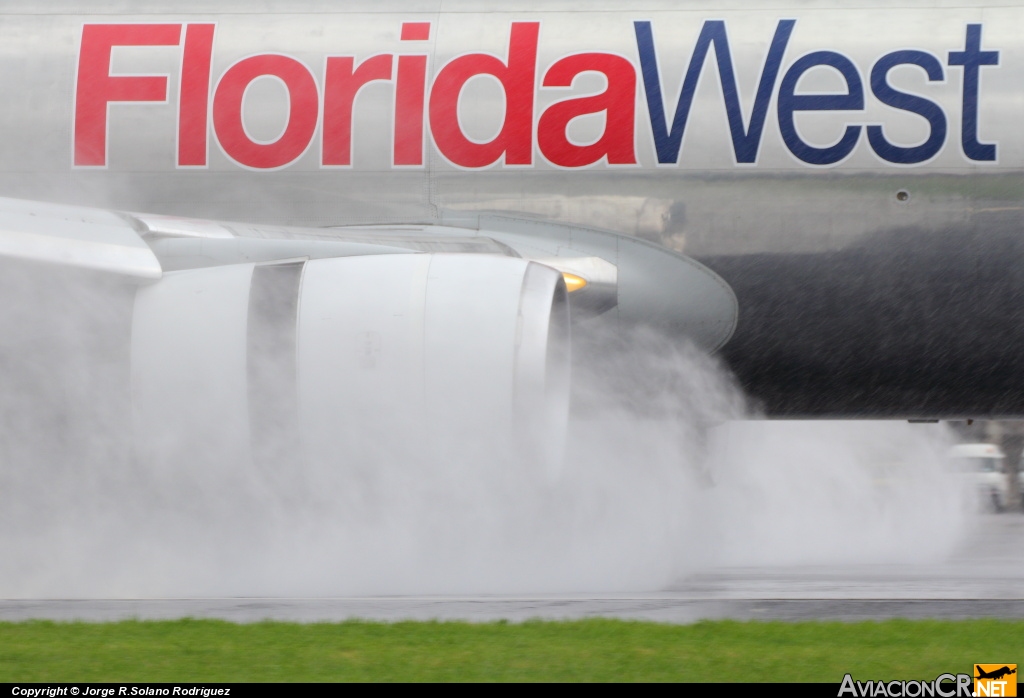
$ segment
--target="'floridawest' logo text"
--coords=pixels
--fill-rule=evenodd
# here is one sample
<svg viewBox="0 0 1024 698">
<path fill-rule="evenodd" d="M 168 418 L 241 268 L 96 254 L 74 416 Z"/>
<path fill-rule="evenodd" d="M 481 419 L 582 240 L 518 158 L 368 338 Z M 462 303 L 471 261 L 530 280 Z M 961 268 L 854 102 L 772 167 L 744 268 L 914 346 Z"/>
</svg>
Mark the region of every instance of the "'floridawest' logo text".
<svg viewBox="0 0 1024 698">
<path fill-rule="evenodd" d="M 651 21 L 633 22 L 639 66 L 621 55 L 596 51 L 565 55 L 544 69 L 538 85 L 546 89 L 570 88 L 578 74 L 597 72 L 607 79 L 603 93 L 559 100 L 535 115 L 539 21 L 511 22 L 507 58 L 470 52 L 451 59 L 428 81 L 426 45 L 433 29 L 430 22 L 403 22 L 400 38 L 410 46 L 409 53 L 381 53 L 357 62 L 355 56 L 328 55 L 320 84 L 309 66 L 294 57 L 272 52 L 239 59 L 212 82 L 211 65 L 215 27 L 214 23 L 86 24 L 82 28 L 74 110 L 73 162 L 78 167 L 106 167 L 109 103 L 168 101 L 167 75 L 111 75 L 110 68 L 113 47 L 182 46 L 182 58 L 178 104 L 176 163 L 180 167 L 207 167 L 211 131 L 226 155 L 241 166 L 265 171 L 293 164 L 307 151 L 319 126 L 322 132 L 321 166 L 352 166 L 353 108 L 358 90 L 374 81 L 390 81 L 394 87 L 392 166 L 423 167 L 427 133 L 436 150 L 453 165 L 466 168 L 533 165 L 536 152 L 555 167 L 576 168 L 597 164 L 636 165 L 635 133 L 639 82 L 658 165 L 679 164 L 683 139 L 700 76 L 713 52 L 736 164 L 756 164 L 773 95 L 781 137 L 792 156 L 809 165 L 830 166 L 850 156 L 865 131 L 869 146 L 883 161 L 904 166 L 922 163 L 934 158 L 947 142 L 947 115 L 935 101 L 895 89 L 887 78 L 895 67 L 909 65 L 922 69 L 930 82 L 944 82 L 946 70 L 962 70 L 960 149 L 967 161 L 995 162 L 997 145 L 978 141 L 980 69 L 999 64 L 999 50 L 982 50 L 982 24 L 967 24 L 964 45 L 941 56 L 922 50 L 895 50 L 876 60 L 866 87 L 857 66 L 840 52 L 821 50 L 800 55 L 780 77 L 783 60 L 796 20 L 782 19 L 776 24 L 748 115 L 741 108 L 725 22 L 717 20 L 704 21 L 673 105 L 662 92 L 662 71 Z M 804 141 L 794 124 L 797 113 L 864 110 L 866 89 L 887 106 L 915 114 L 928 121 L 928 137 L 917 146 L 891 142 L 882 125 L 846 125 L 839 140 L 826 148 Z M 458 120 L 459 100 L 466 82 L 479 75 L 490 75 L 502 85 L 507 106 L 500 131 L 488 142 L 478 142 L 466 136 Z M 287 88 L 290 115 L 280 136 L 271 142 L 257 142 L 246 133 L 242 103 L 249 84 L 265 75 L 279 79 Z M 818 66 L 831 67 L 845 80 L 846 92 L 835 94 L 800 94 L 796 86 L 804 74 Z M 575 144 L 566 131 L 576 117 L 605 113 L 604 131 L 594 143 Z"/>
</svg>

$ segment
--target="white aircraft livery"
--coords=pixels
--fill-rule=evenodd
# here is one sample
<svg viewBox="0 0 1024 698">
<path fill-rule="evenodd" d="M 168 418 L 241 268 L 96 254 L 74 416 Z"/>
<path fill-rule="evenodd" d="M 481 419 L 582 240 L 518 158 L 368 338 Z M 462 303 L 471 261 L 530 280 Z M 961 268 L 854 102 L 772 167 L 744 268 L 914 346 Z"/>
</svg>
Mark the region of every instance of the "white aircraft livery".
<svg viewBox="0 0 1024 698">
<path fill-rule="evenodd" d="M 355 392 L 431 406 L 448 385 L 465 386 L 465 400 L 514 416 L 518 429 L 565 422 L 572 341 L 611 332 L 625 338 L 643 326 L 718 355 L 768 415 L 930 418 L 1024 416 L 1024 203 L 1024 4 L 1015 2 L 654 0 L 633 3 L 512 0 L 350 1 L 284 0 L 7 2 L 0 3 L 0 196 L 0 255 L 27 264 L 78 268 L 136 283 L 131 312 L 132 391 L 147 424 L 163 421 L 161 396 L 174 386 L 220 382 L 226 396 L 201 399 L 226 413 L 232 401 L 250 401 L 247 427 L 255 440 L 273 431 L 252 396 L 313 422 L 367 405 L 337 406 Z M 271 366 L 292 376 L 284 383 L 265 380 Z M 173 371 L 157 356 L 180 356 Z"/>
</svg>

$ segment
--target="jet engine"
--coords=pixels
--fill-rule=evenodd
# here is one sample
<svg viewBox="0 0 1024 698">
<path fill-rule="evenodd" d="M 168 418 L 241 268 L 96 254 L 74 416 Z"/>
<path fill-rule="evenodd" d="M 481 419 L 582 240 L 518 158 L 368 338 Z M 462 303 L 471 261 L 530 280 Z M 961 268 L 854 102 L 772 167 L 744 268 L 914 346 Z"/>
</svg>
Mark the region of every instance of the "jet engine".
<svg viewBox="0 0 1024 698">
<path fill-rule="evenodd" d="M 162 279 L 137 291 L 132 332 L 132 376 L 137 438 L 142 457 L 155 464 L 247 462 L 281 470 L 304 463 L 353 468 L 383 453 L 429 453 L 436 457 L 494 454 L 494 448 L 520 450 L 536 462 L 558 463 L 569 413 L 569 311 L 565 281 L 557 270 L 519 258 L 487 255 L 398 253 L 378 255 L 229 265 L 165 273 Z"/>
</svg>

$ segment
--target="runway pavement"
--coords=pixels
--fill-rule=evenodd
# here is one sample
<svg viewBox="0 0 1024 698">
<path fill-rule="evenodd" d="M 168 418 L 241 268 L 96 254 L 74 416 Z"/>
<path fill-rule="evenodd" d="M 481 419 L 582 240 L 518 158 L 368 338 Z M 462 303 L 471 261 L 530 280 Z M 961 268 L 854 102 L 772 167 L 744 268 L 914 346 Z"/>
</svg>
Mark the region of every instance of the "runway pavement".
<svg viewBox="0 0 1024 698">
<path fill-rule="evenodd" d="M 687 578 L 665 591 L 651 593 L 457 597 L 268 598 L 146 599 L 95 600 L 77 599 L 0 600 L 0 620 L 52 619 L 101 621 L 127 619 L 216 618 L 245 623 L 268 619 L 304 622 L 333 621 L 356 618 L 390 621 L 406 619 L 454 619 L 476 621 L 610 617 L 690 624 L 701 619 L 854 620 L 897 618 L 1024 618 L 1024 514 L 987 515 L 961 549 L 943 563 L 924 565 L 853 565 L 847 566 L 722 568 Z"/>
</svg>

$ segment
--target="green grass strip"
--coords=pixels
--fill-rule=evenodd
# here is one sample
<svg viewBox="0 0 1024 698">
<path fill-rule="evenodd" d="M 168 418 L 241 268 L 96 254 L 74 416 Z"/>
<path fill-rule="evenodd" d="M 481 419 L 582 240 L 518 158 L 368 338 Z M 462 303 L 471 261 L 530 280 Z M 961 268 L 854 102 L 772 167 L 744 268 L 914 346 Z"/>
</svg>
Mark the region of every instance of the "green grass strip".
<svg viewBox="0 0 1024 698">
<path fill-rule="evenodd" d="M 1024 622 L 987 620 L 958 621 L 812 622 L 795 623 L 718 621 L 679 625 L 597 619 L 565 622 L 488 623 L 424 622 L 379 623 L 367 622 L 300 624 L 269 622 L 242 625 L 210 620 L 185 620 L 164 622 L 72 623 L 41 622 L 0 623 L 0 682 L 36 682 L 460 681 L 674 681 L 839 682 L 846 671 L 858 679 L 932 679 L 942 672 L 971 672 L 973 662 L 1024 662 Z"/>
</svg>

